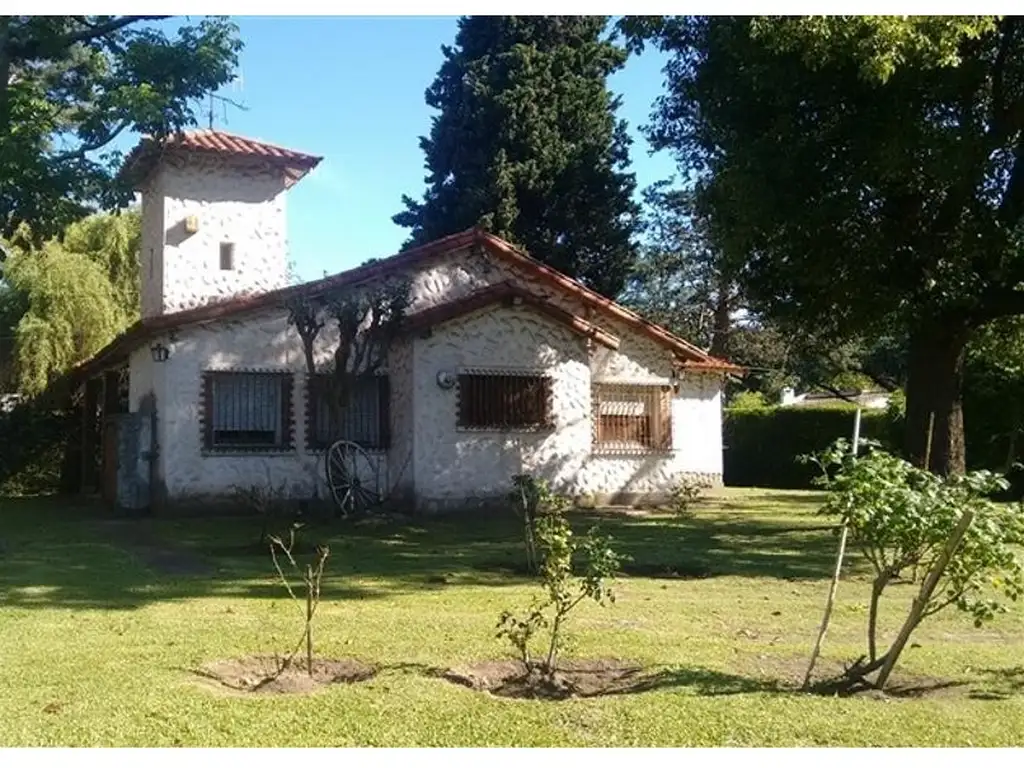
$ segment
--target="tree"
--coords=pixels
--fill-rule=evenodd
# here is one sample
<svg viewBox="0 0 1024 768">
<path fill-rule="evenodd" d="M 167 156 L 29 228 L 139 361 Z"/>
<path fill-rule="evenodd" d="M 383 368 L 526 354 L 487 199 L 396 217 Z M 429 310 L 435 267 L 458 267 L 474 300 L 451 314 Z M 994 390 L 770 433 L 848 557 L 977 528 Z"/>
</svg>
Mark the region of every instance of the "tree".
<svg viewBox="0 0 1024 768">
<path fill-rule="evenodd" d="M 621 100 L 609 92 L 606 78 L 623 66 L 627 53 L 604 37 L 605 17 L 525 16 L 461 17 L 454 47 L 443 46 L 444 62 L 426 95 L 427 105 L 437 110 L 429 136 L 419 140 L 426 157 L 426 192 L 422 203 L 403 196 L 405 210 L 393 217 L 395 223 L 411 229 L 410 245 L 423 243 L 478 225 L 520 246 L 534 256 L 612 298 L 620 291 L 636 254 L 630 240 L 637 209 L 631 198 L 636 183 L 627 171 L 629 140 L 624 122 L 615 118 Z"/>
<path fill-rule="evenodd" d="M 966 431 L 966 441 L 971 450 L 971 465 L 996 469 L 1009 475 L 1014 468 L 1020 449 L 1020 437 L 1024 430 L 1024 317 L 1003 318 L 987 326 L 977 333 L 968 347 L 965 367 L 964 404 L 965 418 L 970 418 Z"/>
<path fill-rule="evenodd" d="M 884 337 L 907 340 L 906 451 L 915 462 L 923 462 L 930 421 L 935 420 L 930 467 L 945 474 L 966 469 L 961 396 L 965 349 L 977 330 L 997 318 L 1024 313 L 1024 259 L 1021 254 L 1024 214 L 1024 20 L 1012 17 L 885 17 L 627 19 L 623 26 L 638 46 L 646 38 L 673 55 L 666 68 L 667 91 L 657 104 L 648 134 L 656 147 L 673 150 L 684 168 L 693 174 L 699 203 L 726 237 L 725 247 L 752 302 L 783 328 L 812 328 L 831 341 Z"/>
<path fill-rule="evenodd" d="M 4 276 L 10 293 L 5 305 L 14 307 L 5 320 L 13 329 L 18 388 L 25 394 L 34 395 L 42 392 L 53 379 L 100 350 L 139 315 L 138 260 L 140 217 L 136 210 L 121 214 L 98 214 L 69 226 L 61 239 L 51 239 L 38 248 L 32 247 L 33 235 L 24 226 L 18 231 L 12 256 L 6 262 Z"/>
<path fill-rule="evenodd" d="M 880 670 L 874 684 L 881 689 L 914 630 L 925 619 L 952 606 L 970 614 L 978 627 L 1005 609 L 1005 600 L 1016 601 L 1024 594 L 1024 568 L 1017 552 L 1024 541 L 1024 508 L 991 502 L 991 494 L 1008 486 L 1003 477 L 984 471 L 943 478 L 869 445 L 869 452 L 862 458 L 853 456 L 845 440 L 839 440 L 819 456 L 803 457 L 823 470 L 819 482 L 830 492 L 819 514 L 838 517 L 849 532 L 851 541 L 874 571 L 867 615 L 867 653 L 846 672 L 853 684 L 865 682 L 867 674 Z M 878 635 L 881 602 L 887 586 L 908 575 L 913 582 L 924 576 L 901 630 L 887 651 L 879 652 Z"/>
<path fill-rule="evenodd" d="M 731 337 L 736 326 L 734 315 L 743 308 L 742 297 L 735 280 L 708 230 L 709 222 L 695 211 L 692 190 L 672 188 L 670 179 L 655 184 L 643 191 L 645 210 L 642 226 L 645 237 L 636 266 L 628 279 L 622 302 L 637 309 L 650 319 L 670 329 L 714 355 L 726 355 Z"/>
<path fill-rule="evenodd" d="M 10 236 L 21 223 L 29 223 L 35 236 L 44 239 L 58 234 L 66 225 L 99 208 L 112 209 L 131 201 L 131 188 L 117 177 L 120 155 L 110 149 L 111 142 L 128 130 L 159 136 L 195 123 L 194 103 L 231 79 L 241 47 L 235 24 L 223 18 L 207 18 L 194 25 L 183 25 L 174 36 L 147 22 L 165 17 L 141 16 L 0 16 L 0 235 Z"/>
<path fill-rule="evenodd" d="M 876 382 L 889 389 L 899 386 L 884 341 L 848 340 L 840 344 L 823 337 L 812 328 L 799 328 L 788 332 L 752 309 L 744 294 L 735 260 L 728 258 L 711 218 L 700 210 L 694 189 L 673 187 L 671 181 L 662 181 L 644 190 L 645 214 L 642 222 L 644 237 L 637 263 L 620 301 L 714 354 L 749 368 L 742 382 L 743 390 L 761 392 L 774 401 L 784 386 L 835 389 L 862 388 Z"/>
</svg>

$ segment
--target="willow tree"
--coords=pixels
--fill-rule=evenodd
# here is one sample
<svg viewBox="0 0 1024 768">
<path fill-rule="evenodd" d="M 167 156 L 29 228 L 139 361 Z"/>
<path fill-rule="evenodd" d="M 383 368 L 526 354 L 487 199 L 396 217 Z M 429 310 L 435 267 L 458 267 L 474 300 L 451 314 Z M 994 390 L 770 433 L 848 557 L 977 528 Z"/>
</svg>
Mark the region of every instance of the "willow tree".
<svg viewBox="0 0 1024 768">
<path fill-rule="evenodd" d="M 624 25 L 638 45 L 650 40 L 672 56 L 666 68 L 666 92 L 657 103 L 649 132 L 655 147 L 672 150 L 694 179 L 697 196 L 721 233 L 748 297 L 774 321 L 840 342 L 854 337 L 908 338 L 906 451 L 919 464 L 929 452 L 926 439 L 933 434 L 930 468 L 945 473 L 960 473 L 966 468 L 961 397 L 965 350 L 974 333 L 996 318 L 1024 314 L 1024 114 L 1024 19 L 1013 17 L 842 17 L 687 17 L 627 19 Z"/>
<path fill-rule="evenodd" d="M 103 214 L 90 217 L 67 228 L 62 239 L 51 239 L 38 248 L 31 246 L 31 234 L 22 228 L 11 256 L 4 265 L 3 276 L 12 297 L 17 297 L 21 314 L 12 328 L 15 341 L 14 358 L 18 388 L 25 394 L 34 395 L 42 392 L 53 379 L 100 350 L 139 316 L 138 266 L 139 218 L 137 211 L 121 214 Z"/>
</svg>

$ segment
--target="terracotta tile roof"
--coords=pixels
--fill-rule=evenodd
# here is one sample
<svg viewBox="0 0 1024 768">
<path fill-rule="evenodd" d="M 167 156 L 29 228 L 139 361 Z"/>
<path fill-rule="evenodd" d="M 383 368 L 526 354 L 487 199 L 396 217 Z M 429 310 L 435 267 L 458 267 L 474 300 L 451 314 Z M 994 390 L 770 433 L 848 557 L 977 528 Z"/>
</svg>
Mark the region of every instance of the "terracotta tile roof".
<svg viewBox="0 0 1024 768">
<path fill-rule="evenodd" d="M 160 156 L 167 153 L 203 153 L 231 157 L 245 157 L 262 159 L 289 170 L 292 184 L 319 164 L 323 158 L 254 139 L 219 130 L 201 129 L 169 135 L 159 142 L 151 137 L 146 137 L 127 155 L 121 173 L 134 180 L 143 180 Z"/>
<path fill-rule="evenodd" d="M 743 368 L 706 354 L 699 348 L 524 253 L 506 241 L 478 229 L 470 229 L 325 278 L 260 294 L 237 297 L 177 312 L 140 320 L 93 357 L 77 366 L 70 374 L 76 380 L 88 377 L 122 360 L 134 349 L 167 332 L 192 325 L 217 320 L 247 312 L 281 305 L 289 299 L 298 296 L 315 297 L 342 286 L 354 286 L 380 277 L 387 273 L 411 267 L 428 258 L 466 247 L 479 246 L 539 281 L 574 297 L 587 308 L 622 323 L 634 331 L 671 350 L 677 357 L 681 368 L 741 374 Z M 508 297 L 496 295 L 503 289 L 510 296 L 517 294 L 537 306 L 545 306 L 548 313 L 562 313 L 561 320 L 569 323 L 606 345 L 618 344 L 618 339 L 594 325 L 592 321 L 564 311 L 544 298 L 520 289 L 513 290 L 495 288 L 487 303 Z"/>
</svg>

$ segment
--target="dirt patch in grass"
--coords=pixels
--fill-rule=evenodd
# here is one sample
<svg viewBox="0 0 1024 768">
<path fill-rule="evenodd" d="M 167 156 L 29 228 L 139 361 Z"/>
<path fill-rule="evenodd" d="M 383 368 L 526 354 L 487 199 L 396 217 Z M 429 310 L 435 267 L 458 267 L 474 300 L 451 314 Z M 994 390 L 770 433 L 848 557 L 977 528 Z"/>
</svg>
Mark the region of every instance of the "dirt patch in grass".
<svg viewBox="0 0 1024 768">
<path fill-rule="evenodd" d="M 636 663 L 615 659 L 597 659 L 593 660 L 565 660 L 560 662 L 551 680 L 536 672 L 528 673 L 521 662 L 506 660 L 489 660 L 446 670 L 441 676 L 448 681 L 481 691 L 504 697 L 534 699 L 564 699 L 572 697 L 590 697 L 624 693 L 645 689 L 646 676 L 642 667 Z"/>
<path fill-rule="evenodd" d="M 282 672 L 278 673 L 279 659 L 271 656 L 248 656 L 243 658 L 214 661 L 203 666 L 194 673 L 204 681 L 234 692 L 250 694 L 309 694 L 333 684 L 355 683 L 370 679 L 376 674 L 376 669 L 355 659 L 346 658 L 338 659 L 314 658 L 312 676 L 308 673 L 305 660 L 296 660 Z"/>
<path fill-rule="evenodd" d="M 844 676 L 845 666 L 837 660 L 819 659 L 816 665 L 809 693 L 827 696 L 877 698 L 900 698 L 969 697 L 972 690 L 970 681 L 948 679 L 911 674 L 901 671 L 898 666 L 891 675 L 884 690 L 879 690 L 861 681 L 851 681 Z M 764 680 L 774 680 L 780 690 L 799 691 L 807 668 L 808 658 L 797 656 L 774 656 L 760 654 L 743 662 L 742 667 Z"/>
</svg>

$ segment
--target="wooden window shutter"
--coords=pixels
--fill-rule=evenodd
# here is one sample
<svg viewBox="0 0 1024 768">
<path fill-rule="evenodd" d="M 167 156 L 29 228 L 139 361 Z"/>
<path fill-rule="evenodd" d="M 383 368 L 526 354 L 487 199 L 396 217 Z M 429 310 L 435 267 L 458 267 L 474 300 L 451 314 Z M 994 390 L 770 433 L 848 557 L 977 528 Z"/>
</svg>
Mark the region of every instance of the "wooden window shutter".
<svg viewBox="0 0 1024 768">
<path fill-rule="evenodd" d="M 672 447 L 672 411 L 671 407 L 672 397 L 671 387 L 663 388 L 658 399 L 659 406 L 657 415 L 657 419 L 659 432 L 657 441 L 655 443 L 656 447 L 663 450 L 670 450 Z"/>
</svg>

